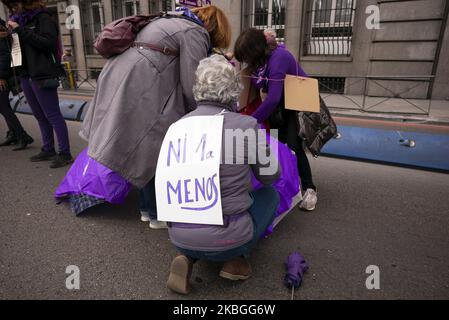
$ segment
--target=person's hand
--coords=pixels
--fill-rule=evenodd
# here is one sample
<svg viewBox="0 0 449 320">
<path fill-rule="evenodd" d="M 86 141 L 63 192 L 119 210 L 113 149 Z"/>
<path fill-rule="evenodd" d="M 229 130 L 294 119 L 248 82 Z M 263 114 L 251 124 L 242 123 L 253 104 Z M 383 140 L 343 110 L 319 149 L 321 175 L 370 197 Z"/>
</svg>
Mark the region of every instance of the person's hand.
<svg viewBox="0 0 449 320">
<path fill-rule="evenodd" d="M 4 91 L 8 90 L 8 85 L 6 81 L 7 80 L 1 79 L 0 80 L 0 91 Z"/>
<path fill-rule="evenodd" d="M 7 24 L 8 24 L 8 27 L 12 30 L 17 29 L 15 28 L 19 27 L 19 24 L 11 20 L 9 20 Z"/>
</svg>

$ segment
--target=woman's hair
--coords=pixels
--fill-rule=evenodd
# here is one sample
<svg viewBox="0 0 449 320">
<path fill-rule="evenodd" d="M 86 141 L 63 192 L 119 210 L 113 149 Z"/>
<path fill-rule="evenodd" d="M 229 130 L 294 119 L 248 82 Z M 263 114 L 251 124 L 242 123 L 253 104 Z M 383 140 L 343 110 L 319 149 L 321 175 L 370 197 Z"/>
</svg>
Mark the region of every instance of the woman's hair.
<svg viewBox="0 0 449 320">
<path fill-rule="evenodd" d="M 196 81 L 193 90 L 194 97 L 197 102 L 204 101 L 218 102 L 223 104 L 230 105 L 238 100 L 242 89 L 239 73 L 238 73 L 233 65 L 229 63 L 225 57 L 220 55 L 213 55 L 208 58 L 201 60 L 196 72 Z"/>
<path fill-rule="evenodd" d="M 192 12 L 196 14 L 203 22 L 210 36 L 213 48 L 220 48 L 225 49 L 229 47 L 230 45 L 232 33 L 231 27 L 228 20 L 226 16 L 222 10 L 215 6 L 212 5 L 203 7 L 192 9 Z"/>
<path fill-rule="evenodd" d="M 242 32 L 236 41 L 234 51 L 235 58 L 242 63 L 247 63 L 250 70 L 255 71 L 259 67 L 263 66 L 267 61 L 268 57 L 271 52 L 270 48 L 263 31 L 254 28 L 250 28 Z"/>
</svg>

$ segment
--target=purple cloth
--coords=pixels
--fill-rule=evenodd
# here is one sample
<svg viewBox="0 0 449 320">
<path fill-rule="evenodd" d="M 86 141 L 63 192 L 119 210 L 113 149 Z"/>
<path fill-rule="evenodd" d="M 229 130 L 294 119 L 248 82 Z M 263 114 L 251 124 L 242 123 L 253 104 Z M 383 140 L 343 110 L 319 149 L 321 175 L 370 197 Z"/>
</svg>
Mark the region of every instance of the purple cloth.
<svg viewBox="0 0 449 320">
<path fill-rule="evenodd" d="M 21 78 L 21 85 L 27 101 L 31 109 L 33 114 L 37 120 L 39 125 L 43 142 L 43 151 L 54 151 L 54 138 L 53 129 L 55 132 L 58 140 L 59 152 L 68 154 L 70 153 L 70 149 L 67 125 L 60 109 L 57 89 L 40 89 L 36 80 L 32 80 L 29 78 Z"/>
<path fill-rule="evenodd" d="M 301 285 L 303 278 L 304 273 L 309 269 L 309 267 L 303 256 L 299 252 L 294 252 L 289 255 L 285 264 L 287 271 L 287 273 L 284 279 L 284 284 L 288 287 L 292 287 L 297 288 Z"/>
<path fill-rule="evenodd" d="M 291 53 L 283 45 L 279 45 L 272 53 L 266 66 L 262 66 L 254 76 L 258 78 L 252 78 L 252 83 L 256 88 L 261 89 L 268 93 L 268 94 L 264 101 L 252 115 L 257 119 L 259 123 L 263 123 L 273 112 L 283 96 L 284 82 L 279 80 L 284 80 L 287 74 L 308 77 Z M 267 81 L 259 78 L 275 79 L 275 81 L 271 80 Z"/>
<path fill-rule="evenodd" d="M 278 141 L 267 134 L 267 139 L 275 151 L 276 145 L 278 148 L 278 161 L 281 168 L 281 174 L 278 180 L 273 183 L 272 185 L 280 195 L 280 202 L 275 217 L 277 217 L 283 214 L 291 208 L 293 198 L 300 192 L 300 182 L 297 165 L 297 160 L 295 154 L 290 150 L 288 146 Z M 252 183 L 254 190 L 260 189 L 263 185 L 252 174 Z M 264 237 L 272 233 L 274 228 L 272 223 L 267 229 Z"/>
<path fill-rule="evenodd" d="M 130 183 L 114 172 L 88 156 L 86 147 L 79 155 L 54 194 L 56 198 L 61 198 L 73 195 L 78 195 L 85 194 L 108 202 L 114 204 L 123 204 L 125 199 L 132 187 Z"/>
</svg>

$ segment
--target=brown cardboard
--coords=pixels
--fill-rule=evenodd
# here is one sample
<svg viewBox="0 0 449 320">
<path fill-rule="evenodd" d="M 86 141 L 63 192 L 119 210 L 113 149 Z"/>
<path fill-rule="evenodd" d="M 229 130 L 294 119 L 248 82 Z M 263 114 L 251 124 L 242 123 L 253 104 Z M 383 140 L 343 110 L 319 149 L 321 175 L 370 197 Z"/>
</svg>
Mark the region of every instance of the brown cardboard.
<svg viewBox="0 0 449 320">
<path fill-rule="evenodd" d="M 308 78 L 290 75 L 286 75 L 285 82 L 285 108 L 289 110 L 301 111 L 310 112 L 320 112 L 320 103 L 319 94 L 318 79 Z"/>
</svg>

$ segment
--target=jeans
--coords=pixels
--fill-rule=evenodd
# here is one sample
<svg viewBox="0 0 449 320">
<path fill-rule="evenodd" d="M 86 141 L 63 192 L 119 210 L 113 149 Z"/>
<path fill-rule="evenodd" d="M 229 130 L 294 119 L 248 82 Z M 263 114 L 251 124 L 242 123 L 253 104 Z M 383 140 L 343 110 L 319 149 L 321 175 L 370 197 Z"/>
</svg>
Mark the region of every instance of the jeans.
<svg viewBox="0 0 449 320">
<path fill-rule="evenodd" d="M 301 187 L 303 190 L 312 189 L 316 191 L 316 187 L 313 182 L 312 175 L 311 167 L 304 149 L 302 140 L 298 134 L 298 126 L 295 111 L 286 110 L 285 114 L 287 119 L 287 124 L 279 129 L 279 141 L 289 146 L 289 148 L 295 152 L 297 159 L 298 172 L 300 177 L 301 183 Z"/>
<path fill-rule="evenodd" d="M 139 190 L 139 203 L 140 211 L 148 214 L 150 219 L 155 220 L 157 219 L 157 208 L 156 204 L 155 183 L 155 177 L 153 177 L 144 187 L 144 188 Z"/>
<path fill-rule="evenodd" d="M 9 90 L 4 90 L 6 91 L 0 91 L 0 113 L 4 117 L 9 131 L 11 131 L 17 135 L 23 134 L 24 130 L 20 122 L 11 107 L 9 99 Z"/>
<path fill-rule="evenodd" d="M 264 186 L 263 188 L 251 193 L 253 200 L 253 204 L 248 210 L 252 218 L 254 227 L 253 239 L 239 247 L 225 251 L 213 252 L 188 250 L 176 247 L 178 248 L 176 249 L 193 261 L 200 259 L 222 262 L 229 261 L 237 257 L 242 256 L 247 257 L 252 249 L 267 229 L 274 219 L 279 203 L 279 195 L 273 186 Z"/>
<path fill-rule="evenodd" d="M 54 137 L 53 130 L 55 131 L 58 141 L 59 153 L 70 154 L 70 149 L 67 126 L 60 110 L 57 89 L 40 89 L 37 82 L 28 78 L 21 78 L 21 86 L 34 116 L 38 122 L 42 136 L 43 144 L 42 151 L 51 152 L 55 150 L 54 145 Z"/>
</svg>

